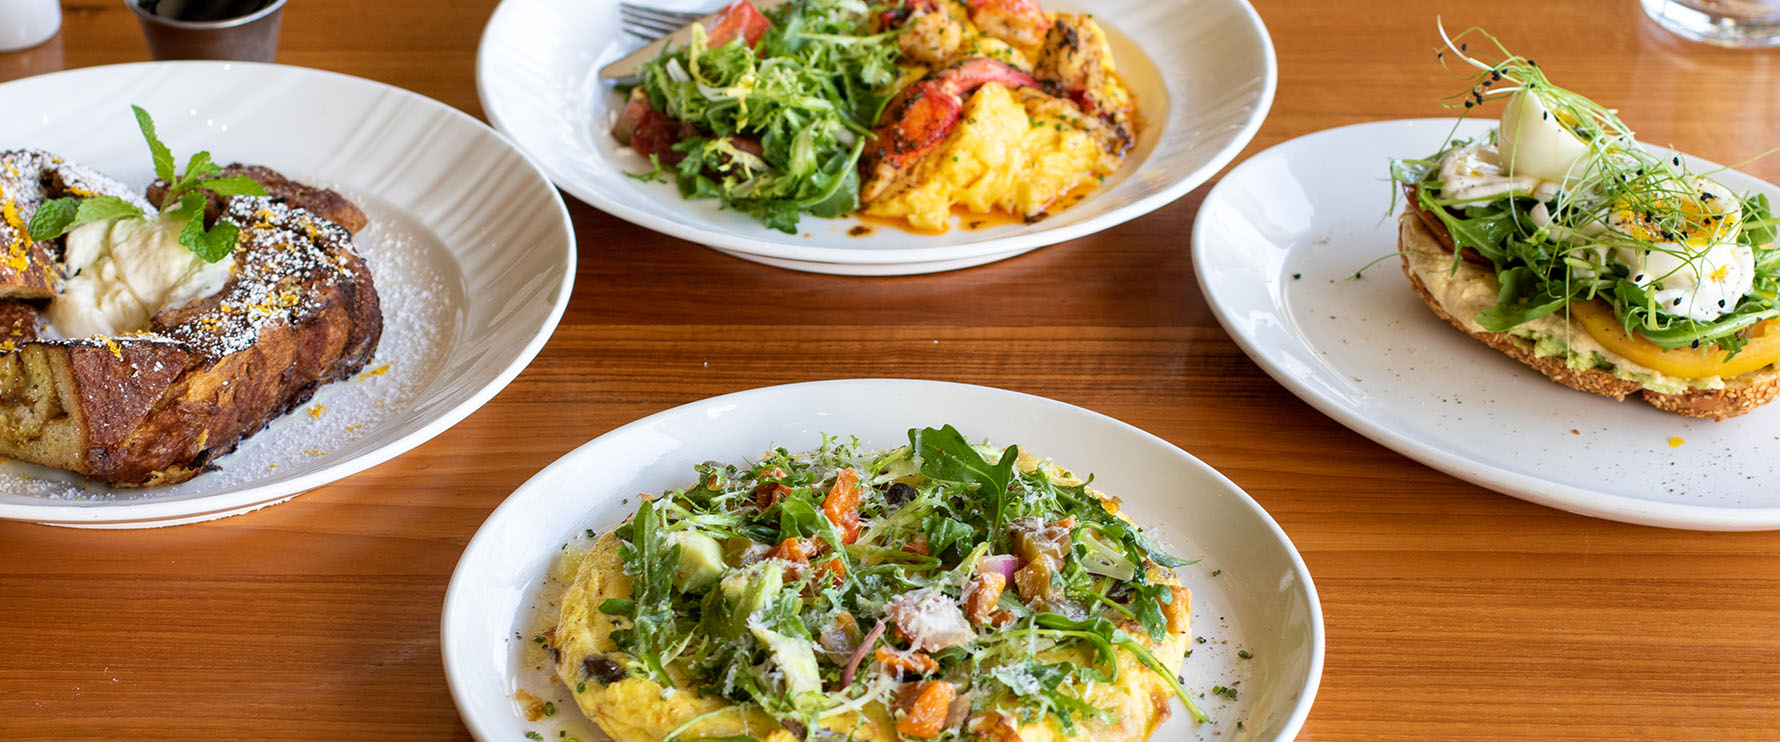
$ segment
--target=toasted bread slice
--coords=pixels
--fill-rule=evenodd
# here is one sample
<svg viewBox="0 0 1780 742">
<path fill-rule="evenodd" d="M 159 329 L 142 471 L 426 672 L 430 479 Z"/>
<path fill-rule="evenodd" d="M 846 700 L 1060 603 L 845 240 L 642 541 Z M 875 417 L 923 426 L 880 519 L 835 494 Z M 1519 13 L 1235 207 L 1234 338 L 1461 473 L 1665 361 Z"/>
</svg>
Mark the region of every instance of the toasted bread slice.
<svg viewBox="0 0 1780 742">
<path fill-rule="evenodd" d="M 1603 369 L 1574 369 L 1560 356 L 1537 356 L 1532 342 L 1503 333 L 1487 331 L 1469 316 L 1454 316 L 1430 291 L 1424 280 L 1436 273 L 1454 271 L 1452 280 L 1481 283 L 1493 296 L 1498 287 L 1493 271 L 1462 261 L 1455 268 L 1450 244 L 1441 239 L 1416 212 L 1413 199 L 1409 210 L 1398 217 L 1401 266 L 1413 289 L 1435 314 L 1485 344 L 1541 372 L 1555 382 L 1577 390 L 1621 400 L 1636 394 L 1656 408 L 1689 417 L 1722 420 L 1744 414 L 1780 396 L 1780 369 L 1772 365 L 1759 370 L 1723 379 L 1723 389 L 1694 389 L 1678 394 L 1667 394 L 1644 388 L 1639 382 L 1622 379 Z M 1575 318 L 1568 318 L 1567 337 L 1587 337 L 1587 330 Z M 1631 362 L 1612 357 L 1608 360 L 1634 367 Z"/>
<path fill-rule="evenodd" d="M 0 456 L 71 470 L 121 487 L 180 483 L 208 469 L 213 461 L 283 414 L 307 401 L 319 386 L 354 374 L 372 358 L 382 331 L 380 305 L 369 270 L 353 249 L 348 230 L 293 204 L 317 197 L 295 192 L 283 199 L 241 197 L 228 200 L 225 215 L 242 229 L 230 280 L 219 293 L 155 315 L 147 332 L 113 338 L 25 339 L 0 352 Z M 346 199 L 329 191 L 317 203 L 337 205 Z M 21 327 L 35 316 L 20 314 Z"/>
</svg>

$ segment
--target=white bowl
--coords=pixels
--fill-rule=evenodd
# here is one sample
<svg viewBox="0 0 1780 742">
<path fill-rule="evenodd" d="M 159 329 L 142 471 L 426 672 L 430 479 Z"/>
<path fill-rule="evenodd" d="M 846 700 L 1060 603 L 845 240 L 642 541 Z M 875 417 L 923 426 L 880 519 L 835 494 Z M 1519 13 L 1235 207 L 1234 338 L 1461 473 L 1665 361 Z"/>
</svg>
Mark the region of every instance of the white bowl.
<svg viewBox="0 0 1780 742">
<path fill-rule="evenodd" d="M 11 462 L 0 465 L 0 518 L 92 527 L 146 527 L 204 520 L 256 509 L 363 470 L 421 444 L 470 414 L 506 385 L 539 351 L 566 307 L 574 274 L 575 240 L 567 212 L 556 190 L 529 160 L 491 129 L 445 104 L 381 83 L 303 68 L 236 62 L 159 62 L 79 69 L 0 84 L 0 108 L 15 113 L 0 119 L 0 149 L 41 148 L 95 168 L 138 188 L 153 179 L 151 159 L 128 106 L 137 103 L 156 117 L 159 134 L 180 161 L 205 148 L 219 161 L 264 164 L 300 180 L 339 189 L 362 206 L 372 224 L 355 239 L 382 297 L 385 328 L 372 368 L 385 371 L 323 387 L 309 409 L 285 416 L 217 462 L 222 469 L 173 486 L 115 492 L 63 472 Z"/>
<path fill-rule="evenodd" d="M 1276 60 L 1268 32 L 1247 0 L 1190 0 L 1162 3 L 1139 0 L 1108 0 L 1094 3 L 1045 0 L 1047 10 L 1091 12 L 1108 31 L 1121 74 L 1138 98 L 1145 124 L 1138 143 L 1121 169 L 1083 201 L 1037 223 L 924 235 L 891 228 L 875 228 L 865 237 L 848 234 L 863 223 L 857 218 L 803 218 L 798 236 L 772 230 L 745 215 L 719 209 L 715 201 L 685 201 L 672 184 L 642 182 L 626 174 L 648 171 L 647 161 L 609 136 L 609 122 L 624 100 L 596 75 L 599 68 L 643 45 L 621 31 L 617 1 L 505 0 L 490 19 L 478 53 L 477 86 L 490 121 L 537 158 L 558 186 L 591 205 L 633 223 L 753 261 L 811 272 L 872 275 L 925 273 L 974 266 L 1103 230 L 1158 209 L 1197 187 L 1230 162 L 1251 139 L 1271 105 L 1276 85 Z M 663 0 L 649 4 L 675 9 L 710 10 L 710 0 Z"/>
<path fill-rule="evenodd" d="M 1215 722 L 1196 725 L 1180 707 L 1153 739 L 1286 740 L 1294 737 L 1310 708 L 1321 674 L 1324 638 L 1320 606 L 1308 570 L 1286 536 L 1256 502 L 1216 471 L 1178 448 L 1123 422 L 1057 401 L 988 387 L 915 380 L 840 380 L 755 389 L 687 404 L 620 427 L 566 454 L 516 490 L 484 523 L 463 553 L 446 596 L 441 640 L 448 682 L 463 719 L 476 737 L 488 741 L 521 739 L 528 730 L 556 740 L 560 731 L 585 740 L 604 739 L 556 683 L 531 638 L 554 621 L 557 584 L 545 579 L 566 543 L 584 543 L 584 529 L 606 532 L 634 512 L 634 496 L 686 486 L 695 463 L 747 460 L 774 445 L 802 451 L 818 446 L 821 432 L 856 436 L 869 448 L 905 445 L 909 428 L 953 423 L 969 438 L 1016 445 L 1094 477 L 1096 489 L 1123 499 L 1124 510 L 1175 554 L 1202 562 L 1179 571 L 1192 593 L 1193 633 L 1204 638 L 1180 671 Z M 511 696 L 523 690 L 555 704 L 557 714 L 534 724 Z M 1240 688 L 1235 701 L 1209 694 L 1213 684 Z"/>
</svg>

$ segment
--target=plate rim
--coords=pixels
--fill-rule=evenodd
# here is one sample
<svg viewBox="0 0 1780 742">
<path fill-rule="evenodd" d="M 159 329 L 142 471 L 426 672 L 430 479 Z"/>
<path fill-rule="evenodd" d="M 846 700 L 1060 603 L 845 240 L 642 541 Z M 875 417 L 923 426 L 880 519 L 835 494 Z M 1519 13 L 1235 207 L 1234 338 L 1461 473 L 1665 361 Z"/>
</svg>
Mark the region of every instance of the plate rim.
<svg viewBox="0 0 1780 742">
<path fill-rule="evenodd" d="M 524 507 L 520 495 L 543 487 L 555 470 L 570 468 L 584 452 L 612 439 L 646 428 L 660 419 L 745 396 L 775 393 L 791 393 L 798 389 L 880 384 L 947 387 L 966 393 L 1004 396 L 1028 404 L 1049 406 L 1100 419 L 1132 434 L 1164 447 L 1185 464 L 1203 471 L 1226 489 L 1219 495 L 1234 495 L 1250 515 L 1258 518 L 1283 548 L 1291 571 L 1302 585 L 1308 610 L 1311 639 L 1304 683 L 1275 740 L 1280 741 L 1295 739 L 1313 707 L 1325 666 L 1327 634 L 1320 595 L 1302 553 L 1283 528 L 1253 496 L 1215 468 L 1178 445 L 1123 420 L 1081 406 L 1048 397 L 993 386 L 905 377 L 863 377 L 828 379 L 761 386 L 695 399 L 634 419 L 598 435 L 559 456 L 515 488 L 486 517 L 468 541 L 452 571 L 440 612 L 440 647 L 445 680 L 462 722 L 476 739 L 488 739 L 477 720 L 469 715 L 468 688 L 457 678 L 463 660 L 456 660 L 452 644 L 454 614 L 461 610 L 469 574 L 476 569 L 471 557 L 496 539 L 490 526 Z"/>
<path fill-rule="evenodd" d="M 1208 282 L 1211 250 L 1199 249 L 1217 242 L 1208 235 L 1207 207 L 1228 200 L 1227 188 L 1232 190 L 1251 164 L 1271 155 L 1283 157 L 1286 149 L 1305 146 L 1315 139 L 1336 138 L 1359 131 L 1387 131 L 1422 126 L 1445 125 L 1452 127 L 1481 119 L 1427 117 L 1368 121 L 1307 132 L 1271 146 L 1238 164 L 1209 191 L 1195 216 L 1192 236 L 1194 268 L 1201 292 L 1222 327 L 1245 354 L 1288 391 L 1334 421 L 1372 441 L 1438 471 L 1497 492 L 1540 505 L 1582 515 L 1638 525 L 1679 529 L 1719 531 L 1755 531 L 1780 529 L 1780 506 L 1760 508 L 1730 508 L 1643 499 L 1562 484 L 1501 469 L 1472 457 L 1402 435 L 1304 384 L 1244 333 L 1231 313 L 1234 309 L 1218 299 L 1221 288 Z M 1697 164 L 1720 168 L 1719 164 L 1665 147 L 1643 143 L 1649 149 L 1677 154 Z M 1779 186 L 1746 173 L 1738 173 L 1779 193 Z M 1314 353 L 1315 347 L 1305 343 L 1304 348 Z"/>
<path fill-rule="evenodd" d="M 124 63 L 67 69 L 0 82 L 0 91 L 15 83 L 52 78 L 125 73 L 134 70 L 179 68 L 232 70 L 235 66 L 268 75 L 283 72 L 330 79 L 334 82 L 365 87 L 444 114 L 448 118 L 482 129 L 523 161 L 547 186 L 566 237 L 563 280 L 556 287 L 557 294 L 546 318 L 518 354 L 481 388 L 401 437 L 297 478 L 164 502 L 150 500 L 61 502 L 49 505 L 0 503 L 0 520 L 30 521 L 45 525 L 77 527 L 148 528 L 190 523 L 249 512 L 263 506 L 275 505 L 316 488 L 353 476 L 415 449 L 470 416 L 510 384 L 532 362 L 557 329 L 572 294 L 578 259 L 578 242 L 566 203 L 538 162 L 499 131 L 463 111 L 425 95 L 379 81 L 338 72 L 295 65 L 239 61 L 201 60 L 171 60 Z M 123 510 L 127 516 L 113 516 Z"/>
<path fill-rule="evenodd" d="M 1207 161 L 1160 191 L 1079 223 L 1041 231 L 958 245 L 913 248 L 873 248 L 843 249 L 797 245 L 784 241 L 765 243 L 746 236 L 696 227 L 607 200 L 546 163 L 541 167 L 553 184 L 587 205 L 638 226 L 724 253 L 745 253 L 775 260 L 767 265 L 825 273 L 841 271 L 852 265 L 869 265 L 883 271 L 887 266 L 907 265 L 919 273 L 953 270 L 969 266 L 934 267 L 967 261 L 991 262 L 1110 229 L 1158 210 L 1197 189 L 1229 165 L 1251 143 L 1271 111 L 1277 93 L 1278 61 L 1274 43 L 1263 19 L 1249 0 L 1198 0 L 1228 4 L 1243 19 L 1243 29 L 1253 33 L 1260 46 L 1262 78 L 1254 109 L 1228 141 Z M 496 33 L 522 3 L 537 0 L 502 0 L 485 24 L 478 43 L 475 71 L 478 99 L 491 125 L 524 151 L 530 154 L 515 134 L 508 117 L 491 97 L 490 51 L 497 45 Z"/>
</svg>

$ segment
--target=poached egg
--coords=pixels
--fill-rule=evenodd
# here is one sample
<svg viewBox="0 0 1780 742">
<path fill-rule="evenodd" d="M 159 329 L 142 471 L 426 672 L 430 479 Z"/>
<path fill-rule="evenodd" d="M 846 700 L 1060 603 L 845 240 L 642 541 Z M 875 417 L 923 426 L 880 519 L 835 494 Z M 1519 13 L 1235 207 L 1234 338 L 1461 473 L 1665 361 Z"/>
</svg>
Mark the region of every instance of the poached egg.
<svg viewBox="0 0 1780 742">
<path fill-rule="evenodd" d="M 1557 240 L 1588 243 L 1608 234 L 1640 243 L 1636 246 L 1594 246 L 1598 256 L 1624 266 L 1633 282 L 1650 292 L 1659 312 L 1708 323 L 1733 310 L 1752 289 L 1755 276 L 1753 248 L 1736 243 L 1742 225 L 1740 199 L 1715 181 L 1670 170 L 1648 180 L 1663 197 L 1644 204 L 1616 203 L 1605 218 L 1571 229 L 1551 222 L 1549 204 L 1559 193 L 1590 188 L 1586 181 L 1597 166 L 1597 151 L 1638 146 L 1628 141 L 1592 147 L 1574 131 L 1575 119 L 1554 108 L 1536 89 L 1522 88 L 1511 95 L 1497 128 L 1498 145 L 1481 144 L 1452 149 L 1441 162 L 1442 197 L 1447 201 L 1480 202 L 1511 195 L 1530 196 L 1540 202 L 1529 209 L 1530 219 Z"/>
</svg>

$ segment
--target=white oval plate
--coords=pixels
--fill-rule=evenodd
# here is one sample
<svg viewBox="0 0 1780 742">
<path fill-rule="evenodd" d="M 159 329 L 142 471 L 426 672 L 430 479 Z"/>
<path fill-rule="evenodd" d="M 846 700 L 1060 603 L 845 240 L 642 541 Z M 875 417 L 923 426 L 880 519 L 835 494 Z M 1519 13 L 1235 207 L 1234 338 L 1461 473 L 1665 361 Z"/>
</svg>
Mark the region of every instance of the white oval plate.
<svg viewBox="0 0 1780 742">
<path fill-rule="evenodd" d="M 583 529 L 610 530 L 635 511 L 634 496 L 683 487 L 701 461 L 745 461 L 776 445 L 804 451 L 819 446 L 821 433 L 857 436 L 869 449 L 905 445 L 909 428 L 953 423 L 968 437 L 1019 446 L 1081 472 L 1093 472 L 1097 489 L 1122 498 L 1124 509 L 1176 554 L 1202 562 L 1179 571 L 1192 593 L 1193 632 L 1205 638 L 1181 670 L 1215 723 L 1195 725 L 1180 707 L 1154 739 L 1287 740 L 1295 735 L 1309 710 L 1320 678 L 1324 643 L 1320 604 L 1305 565 L 1287 537 L 1259 505 L 1222 475 L 1170 443 L 1112 418 L 1049 399 L 986 387 L 917 380 L 839 380 L 754 389 L 683 405 L 618 428 L 565 455 L 520 487 L 488 518 L 465 550 L 450 583 L 443 614 L 442 644 L 448 682 L 463 719 L 478 739 L 520 740 L 528 730 L 556 740 L 560 730 L 584 740 L 606 739 L 578 710 L 530 639 L 555 621 L 554 598 L 564 586 L 545 580 L 567 543 L 586 544 Z M 554 703 L 559 713 L 543 722 L 529 723 L 512 694 L 522 690 Z M 1208 693 L 1213 684 L 1239 688 L 1234 702 Z"/>
<path fill-rule="evenodd" d="M 4 83 L 0 95 L 0 149 L 42 148 L 108 173 L 136 188 L 152 180 L 151 160 L 128 105 L 139 104 L 156 117 L 159 134 L 180 161 L 205 148 L 220 162 L 263 163 L 300 180 L 336 188 L 360 204 L 372 224 L 354 240 L 371 268 L 382 300 L 385 329 L 372 368 L 384 372 L 341 381 L 320 389 L 310 407 L 283 417 L 217 462 L 222 468 L 177 486 L 114 492 L 65 472 L 13 463 L 0 464 L 0 517 L 75 526 L 142 527 L 206 520 L 262 507 L 377 465 L 430 439 L 470 414 L 506 385 L 534 357 L 556 325 L 568 299 L 576 256 L 573 230 L 560 196 L 534 164 L 490 128 L 446 105 L 381 83 L 310 69 L 236 62 L 161 62 L 80 69 Z"/>
<path fill-rule="evenodd" d="M 1196 219 L 1192 248 L 1201 287 L 1223 326 L 1258 364 L 1294 394 L 1354 431 L 1443 472 L 1516 497 L 1581 514 L 1647 525 L 1710 530 L 1780 529 L 1780 462 L 1769 449 L 1780 432 L 1780 404 L 1720 423 L 1683 418 L 1631 399 L 1623 403 L 1565 388 L 1453 328 L 1430 312 L 1410 288 L 1399 266 L 1388 160 L 1436 153 L 1456 123 L 1451 118 L 1364 123 L 1310 134 L 1271 148 L 1236 166 L 1209 194 Z M 1712 177 L 1740 192 L 1760 192 L 1780 200 L 1780 187 L 1728 170 Z M 1468 138 L 1485 132 L 1494 122 L 1471 120 L 1459 127 L 1456 135 Z M 1718 165 L 1681 154 L 1694 173 L 1717 169 Z"/>
<path fill-rule="evenodd" d="M 796 236 L 769 229 L 743 214 L 720 210 L 714 200 L 686 202 L 672 184 L 642 182 L 625 174 L 648 170 L 646 160 L 608 135 L 610 119 L 623 100 L 596 76 L 599 68 L 643 45 L 621 31 L 617 0 L 504 0 L 486 26 L 478 56 L 478 90 L 489 120 L 540 161 L 555 183 L 579 199 L 629 222 L 757 262 L 820 273 L 879 275 L 927 273 L 979 265 L 1103 230 L 1160 208 L 1192 190 L 1228 164 L 1253 136 L 1273 101 L 1277 63 L 1267 30 L 1247 0 L 1185 0 L 1181 2 L 1044 0 L 1048 11 L 1090 10 L 1108 30 L 1122 75 L 1138 97 L 1146 121 L 1138 142 L 1123 167 L 1086 200 L 1034 225 L 1011 225 L 971 231 L 959 227 L 936 237 L 880 227 L 860 238 L 848 234 L 861 220 L 805 217 Z M 684 10 L 711 10 L 712 0 L 660 0 L 649 5 Z"/>
</svg>

